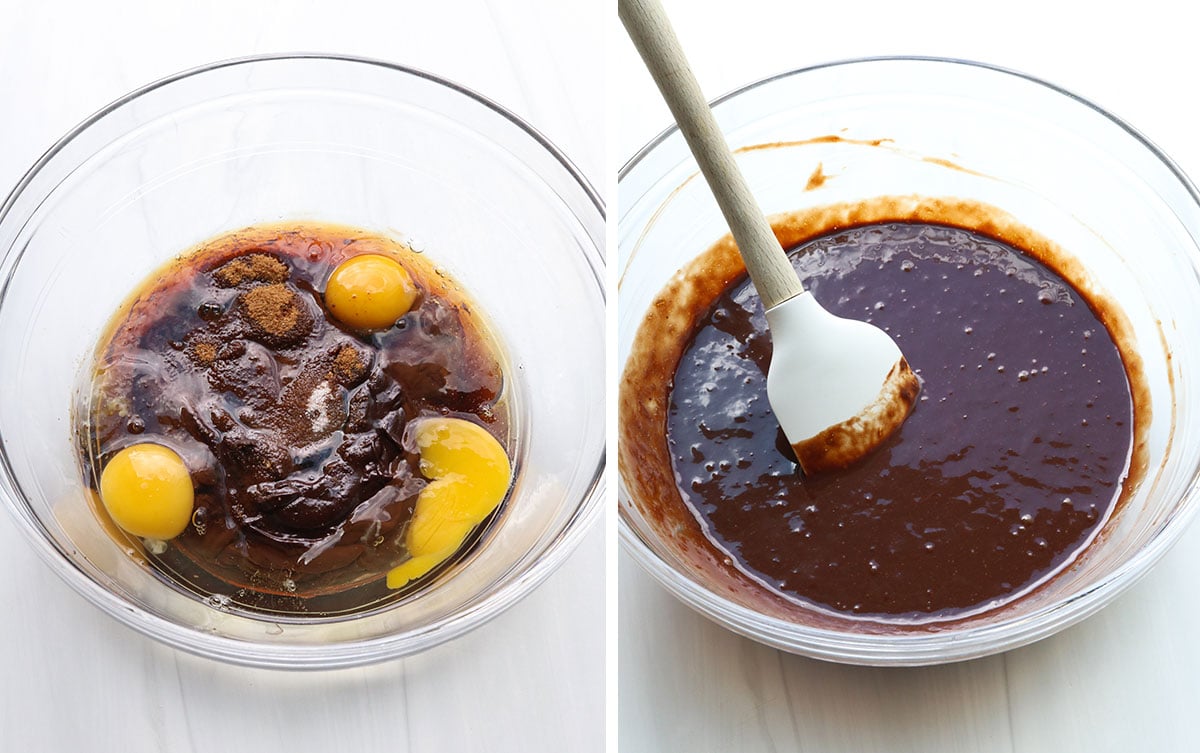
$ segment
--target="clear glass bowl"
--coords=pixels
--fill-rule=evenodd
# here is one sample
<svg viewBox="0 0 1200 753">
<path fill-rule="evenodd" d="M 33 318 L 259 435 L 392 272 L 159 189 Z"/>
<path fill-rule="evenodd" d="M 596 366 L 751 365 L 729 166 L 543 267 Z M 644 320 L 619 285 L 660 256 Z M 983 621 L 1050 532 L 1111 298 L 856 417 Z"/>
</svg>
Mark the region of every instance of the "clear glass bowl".
<svg viewBox="0 0 1200 753">
<path fill-rule="evenodd" d="M 1095 543 L 1062 574 L 1032 594 L 978 618 L 905 630 L 880 629 L 847 619 L 835 627 L 819 627 L 765 608 L 761 600 L 713 580 L 714 565 L 671 530 L 686 519 L 664 520 L 633 494 L 623 458 L 619 473 L 620 537 L 626 551 L 677 597 L 720 624 L 756 640 L 792 652 L 839 662 L 875 665 L 916 665 L 962 660 L 1002 651 L 1045 637 L 1093 613 L 1141 577 L 1171 547 L 1195 512 L 1200 453 L 1200 348 L 1200 207 L 1194 187 L 1169 159 L 1124 122 L 1072 94 L 1028 76 L 964 61 L 902 58 L 849 61 L 791 72 L 747 86 L 718 100 L 713 109 L 763 210 L 769 214 L 886 195 L 944 196 L 971 199 L 999 207 L 1069 251 L 1131 320 L 1151 393 L 1153 415 L 1148 431 L 1149 472 L 1122 512 L 1112 517 Z M 671 128 L 626 164 L 619 179 L 618 366 L 624 368 L 634 334 L 652 299 L 675 272 L 728 231 L 677 130 Z M 819 165 L 826 178 L 817 189 L 806 184 Z"/>
<path fill-rule="evenodd" d="M 601 508 L 605 447 L 603 208 L 599 197 L 564 156 L 529 125 L 477 94 L 432 75 L 374 61 L 318 56 L 281 56 L 230 61 L 187 72 L 138 90 L 95 115 L 56 144 L 26 175 L 0 210 L 0 469 L 0 496 L 40 555 L 74 588 L 106 612 L 142 632 L 187 651 L 244 664 L 292 668 L 350 666 L 419 651 L 459 635 L 511 606 L 563 562 Z M 247 225 L 295 219 L 341 223 L 396 236 L 444 267 L 480 305 L 507 350 L 521 433 L 516 478 L 506 511 L 472 552 L 427 587 L 389 608 L 351 618 L 278 620 L 236 613 L 194 598 L 129 558 L 104 534 L 88 509 L 70 432 L 72 392 L 108 318 L 149 272 L 201 240 Z"/>
</svg>

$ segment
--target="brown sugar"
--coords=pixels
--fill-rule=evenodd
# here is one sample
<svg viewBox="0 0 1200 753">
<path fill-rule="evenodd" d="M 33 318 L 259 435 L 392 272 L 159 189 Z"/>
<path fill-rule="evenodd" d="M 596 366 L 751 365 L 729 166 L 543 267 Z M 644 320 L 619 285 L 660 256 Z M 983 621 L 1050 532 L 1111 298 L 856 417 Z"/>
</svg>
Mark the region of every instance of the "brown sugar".
<svg viewBox="0 0 1200 753">
<path fill-rule="evenodd" d="M 305 316 L 294 292 L 284 285 L 278 284 L 256 286 L 241 296 L 242 305 L 246 314 L 255 326 L 269 335 L 280 337 L 294 333 Z"/>
<path fill-rule="evenodd" d="M 266 253 L 253 253 L 233 259 L 213 272 L 214 280 L 223 287 L 234 287 L 248 281 L 255 282 L 280 283 L 289 278 L 289 270 L 286 264 L 277 258 Z"/>
</svg>

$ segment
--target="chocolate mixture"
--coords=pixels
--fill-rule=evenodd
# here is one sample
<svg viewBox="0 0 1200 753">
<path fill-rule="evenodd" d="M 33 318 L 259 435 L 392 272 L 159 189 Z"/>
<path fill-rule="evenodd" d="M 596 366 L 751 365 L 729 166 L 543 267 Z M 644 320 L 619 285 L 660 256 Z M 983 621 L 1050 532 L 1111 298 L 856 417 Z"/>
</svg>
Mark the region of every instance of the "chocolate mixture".
<svg viewBox="0 0 1200 753">
<path fill-rule="evenodd" d="M 881 450 L 843 473 L 802 478 L 767 404 L 764 376 L 771 348 L 763 317 L 732 238 L 724 237 L 673 276 L 651 302 L 629 347 L 619 390 L 619 462 L 623 516 L 654 541 L 654 550 L 693 580 L 725 599 L 770 617 L 831 630 L 880 633 L 933 630 L 1017 609 L 1072 562 L 1087 562 L 1093 537 L 1102 536 L 1146 475 L 1150 395 L 1130 322 L 1073 256 L 1001 209 L 966 199 L 884 196 L 806 209 L 772 217 L 772 227 L 817 298 L 833 312 L 869 320 L 889 330 L 925 383 L 914 413 Z"/>
<path fill-rule="evenodd" d="M 1009 598 L 1053 572 L 1089 540 L 1114 502 L 1131 454 L 1132 404 L 1122 358 L 1102 322 L 1070 286 L 1047 268 L 1002 243 L 962 229 L 925 224 L 888 223 L 855 228 L 818 238 L 793 250 L 793 260 L 814 296 L 833 313 L 870 321 L 891 333 L 925 384 L 914 413 L 880 450 L 846 471 L 803 478 L 767 402 L 765 377 L 772 348 L 759 301 L 745 277 L 725 290 L 701 319 L 675 373 L 668 415 L 668 439 L 680 491 L 714 542 L 763 584 L 786 595 L 839 612 L 905 618 L 950 617 Z"/>
<path fill-rule="evenodd" d="M 199 592 L 224 594 L 243 606 L 276 611 L 346 611 L 388 597 L 381 576 L 406 558 L 402 534 L 423 485 L 416 453 L 404 440 L 407 423 L 422 415 L 455 415 L 483 422 L 504 442 L 508 421 L 496 403 L 503 383 L 497 357 L 460 294 L 409 252 L 404 262 L 421 291 L 417 303 L 392 329 L 366 334 L 347 330 L 325 312 L 321 291 L 325 280 L 340 261 L 362 253 L 399 253 L 397 245 L 343 227 L 256 228 L 222 238 L 169 268 L 138 296 L 101 350 L 89 419 L 80 434 L 82 452 L 93 488 L 106 461 L 119 449 L 149 437 L 178 451 L 190 469 L 197 493 L 192 525 L 153 559 L 156 565 Z"/>
</svg>

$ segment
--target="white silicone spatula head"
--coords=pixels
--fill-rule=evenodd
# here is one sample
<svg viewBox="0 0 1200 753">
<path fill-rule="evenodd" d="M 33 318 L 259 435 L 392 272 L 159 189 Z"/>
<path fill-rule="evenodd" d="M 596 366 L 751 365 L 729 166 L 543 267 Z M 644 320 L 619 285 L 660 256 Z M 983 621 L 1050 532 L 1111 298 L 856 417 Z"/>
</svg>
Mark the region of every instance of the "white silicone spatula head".
<svg viewBox="0 0 1200 753">
<path fill-rule="evenodd" d="M 670 108 L 729 225 L 765 309 L 772 335 L 773 353 L 768 375 L 768 399 L 806 475 L 846 466 L 874 450 L 904 422 L 916 399 L 920 383 L 888 334 L 867 323 L 836 317 L 825 310 L 804 289 L 742 176 L 695 79 L 658 0 L 619 0 L 619 16 Z"/>
<path fill-rule="evenodd" d="M 869 323 L 835 316 L 822 307 L 807 291 L 765 311 L 772 337 L 773 353 L 768 373 L 767 388 L 769 402 L 806 474 L 846 467 L 876 449 L 903 423 L 917 398 L 920 383 L 889 334 Z"/>
</svg>

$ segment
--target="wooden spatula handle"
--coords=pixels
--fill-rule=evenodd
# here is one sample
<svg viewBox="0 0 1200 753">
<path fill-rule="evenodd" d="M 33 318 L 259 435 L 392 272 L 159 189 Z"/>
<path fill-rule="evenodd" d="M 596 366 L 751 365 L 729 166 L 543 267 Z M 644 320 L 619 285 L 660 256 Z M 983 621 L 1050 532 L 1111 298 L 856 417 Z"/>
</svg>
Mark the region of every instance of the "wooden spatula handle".
<svg viewBox="0 0 1200 753">
<path fill-rule="evenodd" d="M 803 292 L 803 287 L 747 185 L 736 163 L 681 49 L 677 38 L 658 0 L 619 0 L 619 16 L 668 105 L 725 217 L 765 308 L 770 308 Z"/>
</svg>

